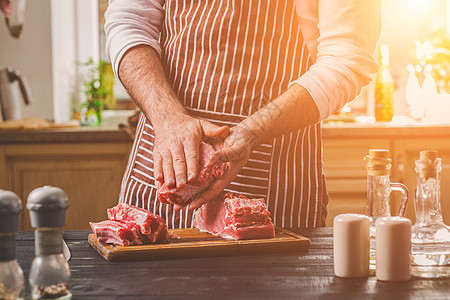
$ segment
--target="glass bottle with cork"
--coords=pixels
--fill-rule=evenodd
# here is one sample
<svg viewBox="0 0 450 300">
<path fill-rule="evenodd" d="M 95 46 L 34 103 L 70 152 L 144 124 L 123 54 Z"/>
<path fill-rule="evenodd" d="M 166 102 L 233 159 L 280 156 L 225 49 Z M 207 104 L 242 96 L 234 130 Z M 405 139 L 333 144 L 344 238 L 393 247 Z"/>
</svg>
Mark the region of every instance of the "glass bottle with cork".
<svg viewBox="0 0 450 300">
<path fill-rule="evenodd" d="M 62 228 L 65 223 L 65 217 L 68 206 L 68 200 L 66 194 L 59 188 L 49 186 L 46 186 L 33 190 L 28 197 L 27 206 L 30 213 L 31 225 L 35 228 L 35 246 L 36 256 L 32 263 L 29 277 L 32 293 L 32 299 L 71 299 L 72 295 L 69 289 L 70 275 L 70 271 L 69 266 L 63 255 L 63 247 Z"/>
<path fill-rule="evenodd" d="M 24 295 L 25 284 L 23 272 L 16 259 L 16 233 L 18 226 L 19 215 L 22 210 L 22 205 L 20 200 L 17 195 L 9 191 L 4 190 L 0 190 L 0 299 L 23 299 Z"/>
<path fill-rule="evenodd" d="M 395 93 L 394 82 L 390 71 L 389 64 L 389 50 L 387 45 L 383 44 L 380 49 L 380 65 L 375 84 L 375 120 L 378 122 L 388 122 L 392 121 L 394 113 L 394 91 Z"/>
<path fill-rule="evenodd" d="M 442 167 L 440 158 L 437 158 L 437 150 L 425 150 L 420 152 L 420 159 L 415 161 L 417 178 L 415 204 L 416 221 L 412 228 L 412 240 L 413 274 L 416 276 L 429 278 L 446 277 L 450 277 L 450 227 L 444 224 L 441 210 L 440 199 L 440 179 Z"/>
<path fill-rule="evenodd" d="M 401 192 L 402 196 L 398 213 L 398 216 L 403 217 L 405 216 L 407 202 L 409 193 L 407 188 L 404 184 L 391 182 L 389 177 L 391 166 L 391 160 L 389 156 L 389 150 L 383 149 L 370 149 L 368 154 L 364 159 L 367 170 L 367 201 L 366 214 L 369 218 L 370 222 L 370 227 L 371 243 L 370 247 L 371 269 L 375 263 L 375 243 L 374 239 L 376 234 L 375 229 L 375 223 L 378 218 L 387 217 L 391 217 L 391 210 L 389 201 L 391 192 L 396 191 Z"/>
</svg>

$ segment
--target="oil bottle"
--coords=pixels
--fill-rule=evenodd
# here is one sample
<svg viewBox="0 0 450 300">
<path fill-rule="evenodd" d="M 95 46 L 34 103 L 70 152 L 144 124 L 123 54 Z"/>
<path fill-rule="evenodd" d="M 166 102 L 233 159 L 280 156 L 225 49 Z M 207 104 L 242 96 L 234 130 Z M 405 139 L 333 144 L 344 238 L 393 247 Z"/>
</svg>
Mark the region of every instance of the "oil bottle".
<svg viewBox="0 0 450 300">
<path fill-rule="evenodd" d="M 412 227 L 412 256 L 413 272 L 414 276 L 429 278 L 450 277 L 450 227 L 444 224 L 441 210 L 440 199 L 440 175 L 442 168 L 441 163 L 441 159 L 437 157 L 437 151 L 433 150 L 420 151 L 420 159 L 415 161 L 417 178 L 416 188 L 415 203 L 416 222 Z"/>
<path fill-rule="evenodd" d="M 367 200 L 366 215 L 368 216 L 370 223 L 370 266 L 371 270 L 374 270 L 376 264 L 375 257 L 375 238 L 376 234 L 375 225 L 377 219 L 391 216 L 390 194 L 394 191 L 400 192 L 402 195 L 400 206 L 398 212 L 398 217 L 404 217 L 409 196 L 408 190 L 406 186 L 400 183 L 391 182 L 389 177 L 391 166 L 391 160 L 389 156 L 389 150 L 385 149 L 370 149 L 368 154 L 364 159 L 367 170 Z"/>
<path fill-rule="evenodd" d="M 390 71 L 389 56 L 389 50 L 387 45 L 383 44 L 380 49 L 380 66 L 375 84 L 375 120 L 378 122 L 388 122 L 392 121 L 394 113 L 394 82 Z"/>
</svg>

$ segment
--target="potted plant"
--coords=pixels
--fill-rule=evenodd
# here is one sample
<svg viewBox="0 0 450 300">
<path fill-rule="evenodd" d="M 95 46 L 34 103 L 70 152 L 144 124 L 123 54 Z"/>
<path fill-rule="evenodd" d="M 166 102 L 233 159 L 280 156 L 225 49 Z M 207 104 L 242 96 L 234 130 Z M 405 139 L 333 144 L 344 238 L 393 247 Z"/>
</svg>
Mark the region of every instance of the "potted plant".
<svg viewBox="0 0 450 300">
<path fill-rule="evenodd" d="M 88 62 L 81 64 L 88 67 L 88 72 L 83 85 L 83 91 L 86 97 L 86 101 L 82 104 L 81 111 L 81 125 L 99 125 L 102 121 L 102 115 L 103 109 L 114 109 L 115 104 L 115 100 L 113 92 L 114 77 L 110 63 L 102 60 L 96 65 L 91 58 Z"/>
</svg>

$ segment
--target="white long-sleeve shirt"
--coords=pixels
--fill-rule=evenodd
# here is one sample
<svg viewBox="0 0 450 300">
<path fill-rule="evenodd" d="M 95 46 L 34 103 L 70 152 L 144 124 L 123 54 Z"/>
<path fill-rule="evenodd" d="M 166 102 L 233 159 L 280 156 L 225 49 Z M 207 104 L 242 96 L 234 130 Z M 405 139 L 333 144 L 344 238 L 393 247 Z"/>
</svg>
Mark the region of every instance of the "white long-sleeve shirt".
<svg viewBox="0 0 450 300">
<path fill-rule="evenodd" d="M 296 8 L 300 26 L 307 46 L 313 58 L 314 63 L 309 70 L 291 84 L 297 83 L 305 87 L 314 99 L 320 114 L 320 120 L 324 119 L 353 99 L 360 93 L 361 89 L 371 81 L 371 75 L 377 71 L 378 67 L 373 55 L 380 32 L 381 22 L 381 0 L 296 0 Z M 127 50 L 139 44 L 147 44 L 161 54 L 161 46 L 159 40 L 164 14 L 164 0 L 110 0 L 105 16 L 106 48 L 106 52 L 112 64 L 114 72 L 118 75 L 118 70 L 121 59 Z"/>
</svg>

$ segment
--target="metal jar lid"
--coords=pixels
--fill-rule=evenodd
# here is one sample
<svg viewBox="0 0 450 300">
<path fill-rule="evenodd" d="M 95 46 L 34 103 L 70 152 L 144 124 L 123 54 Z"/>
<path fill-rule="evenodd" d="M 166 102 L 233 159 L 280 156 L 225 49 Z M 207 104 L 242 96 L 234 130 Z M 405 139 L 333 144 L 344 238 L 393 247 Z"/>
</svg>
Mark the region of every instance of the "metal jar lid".
<svg viewBox="0 0 450 300">
<path fill-rule="evenodd" d="M 0 188 L 0 232 L 4 233 L 11 232 L 15 232 L 17 231 L 20 212 L 22 211 L 22 203 L 18 196 L 14 193 L 10 191 L 2 190 Z"/>
<path fill-rule="evenodd" d="M 64 191 L 59 188 L 50 186 L 43 186 L 45 187 L 36 188 L 29 194 L 26 206 L 30 213 L 31 224 L 33 228 L 46 227 L 63 227 L 65 224 L 65 219 L 66 211 L 69 205 L 67 196 Z"/>
</svg>

